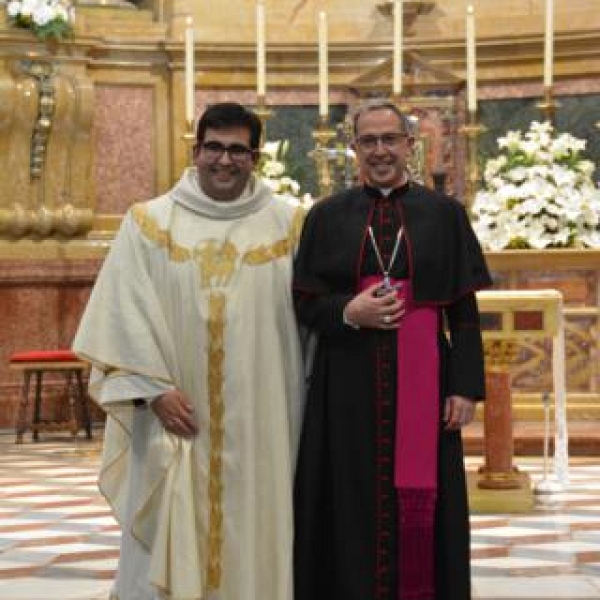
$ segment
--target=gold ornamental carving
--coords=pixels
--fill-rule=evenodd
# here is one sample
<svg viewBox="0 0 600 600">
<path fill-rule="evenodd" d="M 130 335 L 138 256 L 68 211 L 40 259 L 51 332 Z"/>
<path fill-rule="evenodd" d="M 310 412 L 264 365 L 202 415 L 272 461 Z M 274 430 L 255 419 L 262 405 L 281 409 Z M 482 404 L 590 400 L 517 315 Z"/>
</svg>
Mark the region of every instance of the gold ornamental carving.
<svg viewBox="0 0 600 600">
<path fill-rule="evenodd" d="M 429 14 L 435 6 L 435 2 L 427 1 L 415 1 L 405 0 L 402 2 L 403 12 L 403 22 L 405 23 L 406 33 L 409 33 L 419 16 Z M 392 18 L 395 4 L 394 0 L 386 0 L 379 3 L 376 6 L 380 14 L 389 19 Z"/>
<path fill-rule="evenodd" d="M 4 168 L 0 173 L 0 236 L 9 239 L 28 237 L 36 239 L 55 238 L 69 238 L 83 234 L 91 229 L 93 222 L 93 203 L 94 195 L 91 174 L 92 147 L 91 136 L 93 89 L 80 65 L 63 63 L 60 57 L 35 56 L 26 58 L 12 57 L 6 60 L 0 71 L 0 151 L 5 160 Z"/>
<path fill-rule="evenodd" d="M 518 345 L 516 340 L 508 339 L 488 339 L 484 341 L 484 347 L 486 368 L 491 371 L 504 371 L 509 369 L 514 364 L 518 350 Z"/>
<path fill-rule="evenodd" d="M 31 178 L 38 178 L 42 175 L 49 135 L 51 128 L 55 105 L 55 94 L 53 78 L 53 63 L 27 60 L 21 63 L 23 71 L 36 80 L 38 91 L 38 116 L 34 124 L 31 146 L 30 173 Z"/>
</svg>

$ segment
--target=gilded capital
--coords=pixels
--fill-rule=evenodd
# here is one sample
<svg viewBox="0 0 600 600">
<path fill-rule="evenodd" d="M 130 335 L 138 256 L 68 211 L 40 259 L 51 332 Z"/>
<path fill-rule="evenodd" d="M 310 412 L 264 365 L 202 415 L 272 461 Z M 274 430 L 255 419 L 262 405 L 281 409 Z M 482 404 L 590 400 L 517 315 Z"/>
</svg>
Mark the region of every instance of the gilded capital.
<svg viewBox="0 0 600 600">
<path fill-rule="evenodd" d="M 486 339 L 484 342 L 484 348 L 486 365 L 486 369 L 490 371 L 499 370 L 507 370 L 513 365 L 517 356 L 518 346 L 516 340 L 508 339 Z"/>
</svg>

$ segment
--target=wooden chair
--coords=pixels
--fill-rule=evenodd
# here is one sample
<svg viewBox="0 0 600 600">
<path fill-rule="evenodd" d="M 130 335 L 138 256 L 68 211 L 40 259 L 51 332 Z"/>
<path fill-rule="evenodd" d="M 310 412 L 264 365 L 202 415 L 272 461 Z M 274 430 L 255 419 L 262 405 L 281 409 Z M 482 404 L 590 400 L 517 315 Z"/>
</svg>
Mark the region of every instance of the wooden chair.
<svg viewBox="0 0 600 600">
<path fill-rule="evenodd" d="M 32 351 L 15 353 L 10 356 L 9 363 L 10 368 L 23 372 L 23 389 L 16 422 L 16 443 L 22 443 L 25 432 L 30 426 L 34 443 L 38 441 L 40 432 L 69 430 L 74 438 L 80 429 L 76 408 L 78 402 L 81 411 L 82 423 L 87 439 L 91 439 L 91 420 L 84 383 L 84 375 L 88 369 L 88 363 L 79 359 L 71 350 L 54 350 L 52 351 Z M 68 401 L 69 417 L 66 421 L 42 421 L 43 382 L 44 374 L 49 373 L 61 373 L 65 377 Z M 34 406 L 32 423 L 28 424 L 28 412 L 31 380 L 35 375 Z"/>
</svg>

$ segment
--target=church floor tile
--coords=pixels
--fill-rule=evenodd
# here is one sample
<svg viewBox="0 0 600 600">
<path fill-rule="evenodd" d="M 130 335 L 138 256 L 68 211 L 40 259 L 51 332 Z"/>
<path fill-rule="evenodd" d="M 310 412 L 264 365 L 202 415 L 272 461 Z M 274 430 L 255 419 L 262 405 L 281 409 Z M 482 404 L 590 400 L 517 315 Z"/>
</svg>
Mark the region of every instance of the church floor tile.
<svg viewBox="0 0 600 600">
<path fill-rule="evenodd" d="M 12 435 L 0 433 L 0 599 L 5 600 L 107 600 L 118 556 L 119 529 L 95 484 L 100 456 L 100 434 L 91 442 L 58 438 L 36 444 L 14 445 Z M 474 600 L 599 600 L 600 593 L 600 456 L 571 458 L 571 480 L 568 490 L 550 498 L 538 499 L 533 510 L 525 513 L 472 514 L 472 561 Z M 514 462 L 536 482 L 542 477 L 541 458 L 517 457 Z M 479 456 L 469 456 L 466 463 L 469 471 L 475 471 L 482 461 Z"/>
</svg>

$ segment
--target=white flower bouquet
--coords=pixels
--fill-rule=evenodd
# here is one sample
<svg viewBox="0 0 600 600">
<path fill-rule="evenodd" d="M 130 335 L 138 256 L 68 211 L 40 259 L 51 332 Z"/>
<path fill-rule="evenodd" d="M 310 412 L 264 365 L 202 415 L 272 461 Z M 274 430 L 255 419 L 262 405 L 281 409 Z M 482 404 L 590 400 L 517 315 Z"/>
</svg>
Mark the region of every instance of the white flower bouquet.
<svg viewBox="0 0 600 600">
<path fill-rule="evenodd" d="M 578 139 L 567 133 L 556 135 L 550 123 L 533 122 L 525 135 L 520 131 L 509 131 L 506 136 L 498 139 L 499 156 L 487 161 L 483 174 L 484 188 L 476 194 L 473 206 L 474 228 L 484 248 L 491 250 L 510 248 L 523 248 L 600 247 L 600 192 L 592 180 L 595 165 L 581 156 L 586 144 L 585 140 Z"/>
<path fill-rule="evenodd" d="M 312 197 L 308 194 L 301 194 L 300 187 L 297 181 L 290 177 L 287 173 L 288 171 L 285 160 L 288 151 L 289 145 L 287 140 L 277 140 L 264 142 L 257 170 L 259 175 L 262 179 L 271 189 L 275 198 L 280 199 L 285 199 L 294 203 L 309 206 L 313 203 Z"/>
<path fill-rule="evenodd" d="M 60 39 L 70 35 L 74 18 L 74 12 L 71 3 L 67 0 L 8 0 L 6 8 L 10 23 L 17 27 L 31 29 L 39 39 L 55 38 Z"/>
</svg>

